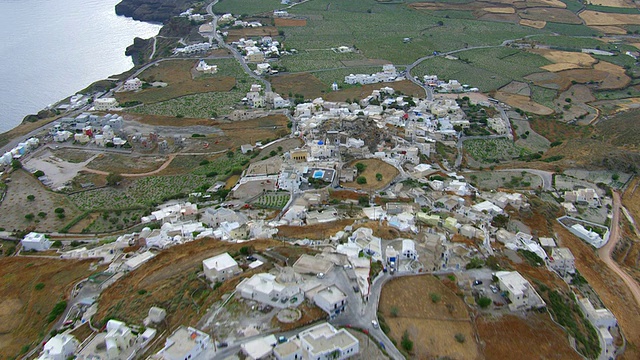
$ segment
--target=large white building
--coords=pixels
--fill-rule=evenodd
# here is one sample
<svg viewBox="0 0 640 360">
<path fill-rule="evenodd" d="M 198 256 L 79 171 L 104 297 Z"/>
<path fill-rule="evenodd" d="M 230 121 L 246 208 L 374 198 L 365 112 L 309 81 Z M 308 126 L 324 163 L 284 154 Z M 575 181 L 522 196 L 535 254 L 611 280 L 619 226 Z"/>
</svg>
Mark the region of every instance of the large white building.
<svg viewBox="0 0 640 360">
<path fill-rule="evenodd" d="M 27 251 L 33 250 L 36 251 L 45 251 L 51 249 L 52 242 L 41 233 L 31 232 L 25 236 L 21 242 L 22 246 L 22 250 Z"/>
<path fill-rule="evenodd" d="M 73 356 L 77 349 L 79 343 L 74 336 L 67 334 L 58 334 L 47 341 L 41 354 L 38 360 L 65 360 Z"/>
<path fill-rule="evenodd" d="M 123 91 L 135 91 L 141 89 L 142 85 L 142 81 L 138 78 L 134 78 L 132 79 L 126 80 L 123 85 Z"/>
<path fill-rule="evenodd" d="M 511 311 L 526 310 L 533 308 L 539 308 L 545 306 L 545 303 L 529 282 L 525 279 L 516 271 L 510 272 L 505 271 L 495 272 L 496 277 L 498 278 L 500 289 L 506 293 L 510 302 L 509 307 Z"/>
<path fill-rule="evenodd" d="M 298 336 L 300 340 L 300 344 L 303 351 L 304 359 L 330 359 L 339 360 L 346 359 L 353 356 L 359 352 L 359 341 L 345 329 L 336 330 L 330 323 L 322 323 L 300 333 Z"/>
<path fill-rule="evenodd" d="M 279 308 L 285 308 L 298 305 L 304 300 L 304 296 L 300 287 L 295 283 L 282 283 L 278 281 L 274 275 L 267 273 L 259 273 L 247 279 L 244 279 L 241 283 L 237 285 L 236 289 L 242 297 L 249 300 L 253 300 Z"/>
<path fill-rule="evenodd" d="M 214 283 L 219 281 L 222 282 L 241 272 L 237 262 L 227 253 L 224 253 L 219 255 L 203 260 L 203 267 L 205 275 L 209 281 Z"/>
<path fill-rule="evenodd" d="M 211 339 L 209 335 L 201 331 L 191 327 L 186 328 L 181 326 L 172 333 L 166 340 L 164 348 L 157 354 L 164 360 L 193 360 L 206 359 L 205 353 L 212 345 Z"/>
</svg>

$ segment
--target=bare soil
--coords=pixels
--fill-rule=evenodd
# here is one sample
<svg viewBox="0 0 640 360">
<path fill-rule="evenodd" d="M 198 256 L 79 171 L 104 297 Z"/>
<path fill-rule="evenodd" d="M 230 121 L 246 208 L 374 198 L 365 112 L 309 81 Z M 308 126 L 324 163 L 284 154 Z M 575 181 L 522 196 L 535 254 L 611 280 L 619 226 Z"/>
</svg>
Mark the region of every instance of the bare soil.
<svg viewBox="0 0 640 360">
<path fill-rule="evenodd" d="M 604 26 L 629 25 L 640 25 L 640 14 L 631 14 L 609 13 L 594 11 L 590 10 L 586 10 L 579 14 L 580 18 L 584 20 L 585 24 L 588 26 Z"/>
<path fill-rule="evenodd" d="M 361 163 L 367 166 L 364 171 L 358 175 L 366 178 L 366 184 L 359 184 L 355 181 L 341 184 L 347 188 L 352 188 L 360 190 L 377 190 L 382 189 L 388 185 L 395 177 L 399 175 L 399 171 L 394 167 L 378 159 L 361 159 L 359 160 L 355 160 L 348 164 L 347 167 L 351 167 L 356 165 L 356 163 Z M 382 180 L 378 181 L 376 178 L 376 174 L 382 174 Z"/>
<path fill-rule="evenodd" d="M 308 20 L 304 19 L 291 19 L 279 18 L 275 18 L 275 26 L 278 27 L 297 27 L 306 26 Z"/>
</svg>

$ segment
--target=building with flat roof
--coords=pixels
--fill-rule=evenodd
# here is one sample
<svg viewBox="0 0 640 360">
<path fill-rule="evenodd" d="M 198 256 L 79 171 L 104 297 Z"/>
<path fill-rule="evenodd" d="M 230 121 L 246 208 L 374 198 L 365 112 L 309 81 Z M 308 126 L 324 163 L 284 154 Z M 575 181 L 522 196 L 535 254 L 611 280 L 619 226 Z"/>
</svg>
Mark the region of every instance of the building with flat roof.
<svg viewBox="0 0 640 360">
<path fill-rule="evenodd" d="M 23 251 L 45 251 L 51 248 L 52 243 L 45 235 L 41 233 L 31 232 L 25 236 L 21 242 Z"/>
<path fill-rule="evenodd" d="M 247 359 L 252 360 L 269 359 L 271 354 L 273 353 L 274 346 L 278 343 L 274 335 L 269 335 L 264 337 L 263 337 L 252 340 L 245 343 L 241 344 L 241 348 L 243 352 L 247 357 Z"/>
<path fill-rule="evenodd" d="M 205 275 L 209 281 L 213 282 L 224 281 L 232 277 L 233 276 L 242 272 L 237 263 L 226 251 L 225 253 L 206 259 L 202 261 Z"/>
<path fill-rule="evenodd" d="M 168 360 L 194 360 L 205 359 L 204 353 L 212 346 L 211 339 L 209 335 L 195 328 L 181 326 L 172 333 L 166 340 L 164 348 L 157 353 L 161 359 Z"/>
<path fill-rule="evenodd" d="M 346 359 L 359 353 L 359 341 L 345 329 L 336 330 L 330 323 L 322 323 L 302 332 L 298 335 L 305 359 L 332 359 L 339 360 Z"/>
<path fill-rule="evenodd" d="M 314 303 L 328 314 L 332 318 L 343 312 L 346 306 L 347 302 L 347 295 L 334 285 L 332 285 L 321 290 L 315 293 L 313 297 Z"/>
<path fill-rule="evenodd" d="M 144 263 L 155 257 L 155 254 L 149 251 L 145 252 L 137 255 L 127 260 L 124 265 L 127 270 L 131 271 L 136 269 Z"/>
<path fill-rule="evenodd" d="M 507 293 L 507 296 L 510 302 L 509 307 L 511 311 L 526 310 L 533 308 L 545 307 L 545 303 L 529 282 L 516 271 L 511 272 L 503 271 L 494 273 L 498 280 L 501 290 Z"/>
<path fill-rule="evenodd" d="M 571 252 L 568 248 L 560 247 L 562 248 L 553 248 L 551 254 L 549 261 L 550 267 L 559 273 L 563 275 L 567 273 L 571 274 L 575 273 L 575 258 Z"/>
<path fill-rule="evenodd" d="M 277 345 L 273 350 L 274 357 L 278 360 L 296 360 L 303 359 L 303 353 L 302 349 L 299 344 L 299 342 L 293 341 L 288 341 Z"/>
<path fill-rule="evenodd" d="M 79 343 L 74 336 L 67 334 L 57 334 L 57 335 L 48 340 L 44 346 L 43 350 L 38 360 L 65 360 L 73 356 L 77 349 Z"/>
<path fill-rule="evenodd" d="M 295 283 L 285 283 L 277 281 L 276 276 L 268 273 L 258 273 L 249 278 L 242 280 L 235 288 L 242 297 L 249 300 L 253 300 L 279 308 L 296 307 L 304 300 L 304 296 L 299 285 Z"/>
</svg>

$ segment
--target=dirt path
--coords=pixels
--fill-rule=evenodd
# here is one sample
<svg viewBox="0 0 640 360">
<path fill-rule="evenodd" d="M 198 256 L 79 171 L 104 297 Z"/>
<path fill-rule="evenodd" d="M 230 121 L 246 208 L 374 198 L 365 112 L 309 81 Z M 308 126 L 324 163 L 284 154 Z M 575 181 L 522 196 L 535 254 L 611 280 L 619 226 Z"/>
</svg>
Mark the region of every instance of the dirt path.
<svg viewBox="0 0 640 360">
<path fill-rule="evenodd" d="M 125 177 L 143 177 L 152 175 L 156 174 L 160 172 L 169 166 L 169 165 L 178 154 L 170 154 L 167 159 L 158 169 L 148 172 L 144 173 L 124 174 L 119 174 Z M 81 170 L 91 173 L 102 175 L 107 175 L 110 173 L 104 171 L 92 169 L 85 167 Z"/>
<path fill-rule="evenodd" d="M 620 235 L 619 224 L 620 207 L 621 201 L 620 196 L 617 192 L 613 192 L 613 215 L 610 238 L 606 245 L 598 250 L 598 255 L 606 265 L 622 279 L 633 295 L 639 308 L 640 306 L 640 287 L 636 281 L 619 267 L 617 263 L 612 259 L 611 254 L 615 248 L 616 244 L 619 240 Z"/>
</svg>

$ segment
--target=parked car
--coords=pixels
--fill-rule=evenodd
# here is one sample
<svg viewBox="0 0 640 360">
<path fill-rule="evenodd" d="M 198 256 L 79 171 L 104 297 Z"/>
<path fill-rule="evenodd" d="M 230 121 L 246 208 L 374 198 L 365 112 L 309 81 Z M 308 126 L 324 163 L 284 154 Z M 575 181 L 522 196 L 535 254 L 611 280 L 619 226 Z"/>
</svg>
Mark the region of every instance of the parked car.
<svg viewBox="0 0 640 360">
<path fill-rule="evenodd" d="M 492 285 L 490 285 L 490 288 L 493 293 L 497 293 L 498 292 L 498 288 L 496 286 Z"/>
<path fill-rule="evenodd" d="M 354 292 L 358 293 L 359 291 L 359 287 L 356 285 L 354 285 L 353 288 Z"/>
<path fill-rule="evenodd" d="M 249 256 L 248 257 L 247 255 L 246 260 L 251 261 L 256 261 L 257 259 L 257 258 L 251 255 Z"/>
<path fill-rule="evenodd" d="M 473 283 L 474 286 L 481 285 L 484 283 L 480 280 L 475 280 Z"/>
<path fill-rule="evenodd" d="M 372 320 L 371 322 L 374 329 L 378 329 L 379 327 L 378 321 L 376 320 Z"/>
<path fill-rule="evenodd" d="M 277 340 L 278 340 L 278 343 L 283 343 L 287 341 L 288 340 L 287 337 L 283 336 L 279 336 Z"/>
<path fill-rule="evenodd" d="M 318 273 L 317 276 L 318 279 L 323 279 L 325 275 L 324 273 Z"/>
</svg>

